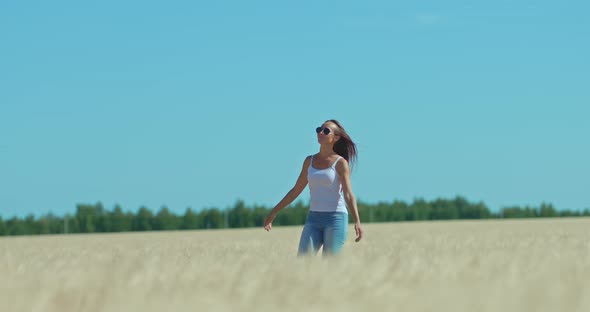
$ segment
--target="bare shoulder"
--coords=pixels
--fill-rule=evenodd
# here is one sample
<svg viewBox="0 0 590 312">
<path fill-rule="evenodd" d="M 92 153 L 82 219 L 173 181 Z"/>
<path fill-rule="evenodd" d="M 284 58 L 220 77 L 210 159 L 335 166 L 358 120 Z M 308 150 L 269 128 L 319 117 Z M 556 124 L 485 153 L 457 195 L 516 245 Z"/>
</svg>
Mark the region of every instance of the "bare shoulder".
<svg viewBox="0 0 590 312">
<path fill-rule="evenodd" d="M 304 168 L 308 168 L 311 162 L 311 160 L 312 156 L 311 155 L 307 156 L 304 160 L 303 165 Z"/>
<path fill-rule="evenodd" d="M 342 157 L 336 164 L 335 168 L 338 173 L 341 174 L 348 172 L 350 170 L 348 161 L 344 158 Z"/>
</svg>

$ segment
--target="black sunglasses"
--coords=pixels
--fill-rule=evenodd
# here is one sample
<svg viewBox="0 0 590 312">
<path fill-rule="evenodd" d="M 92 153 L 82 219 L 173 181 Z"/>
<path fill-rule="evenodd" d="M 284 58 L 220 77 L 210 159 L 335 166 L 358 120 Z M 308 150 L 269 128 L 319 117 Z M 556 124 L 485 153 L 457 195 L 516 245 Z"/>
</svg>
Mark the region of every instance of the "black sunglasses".
<svg viewBox="0 0 590 312">
<path fill-rule="evenodd" d="M 318 134 L 323 131 L 323 134 L 326 135 L 330 134 L 331 133 L 331 129 L 327 127 L 317 127 L 316 129 L 316 133 Z"/>
</svg>

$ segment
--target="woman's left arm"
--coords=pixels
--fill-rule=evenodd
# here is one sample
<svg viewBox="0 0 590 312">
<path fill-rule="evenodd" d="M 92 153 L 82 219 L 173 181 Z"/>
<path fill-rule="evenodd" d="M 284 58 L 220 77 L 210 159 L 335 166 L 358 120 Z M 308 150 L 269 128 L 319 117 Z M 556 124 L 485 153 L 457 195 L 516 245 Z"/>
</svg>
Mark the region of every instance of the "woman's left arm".
<svg viewBox="0 0 590 312">
<path fill-rule="evenodd" d="M 361 240 L 363 235 L 363 231 L 361 226 L 360 219 L 358 211 L 356 199 L 352 191 L 351 181 L 350 176 L 350 170 L 348 162 L 343 157 L 336 165 L 336 170 L 339 176 L 341 182 L 342 188 L 343 193 L 349 213 L 353 215 L 353 217 L 355 224 L 356 239 L 354 240 L 357 242 Z"/>
</svg>

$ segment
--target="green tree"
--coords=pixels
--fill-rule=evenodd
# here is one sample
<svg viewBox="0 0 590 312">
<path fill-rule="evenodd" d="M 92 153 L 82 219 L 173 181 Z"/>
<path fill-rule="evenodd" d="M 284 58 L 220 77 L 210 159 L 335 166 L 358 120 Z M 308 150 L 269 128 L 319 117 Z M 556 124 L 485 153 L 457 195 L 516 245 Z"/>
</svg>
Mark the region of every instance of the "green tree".
<svg viewBox="0 0 590 312">
<path fill-rule="evenodd" d="M 17 218 L 18 217 L 14 217 L 6 221 L 6 231 L 8 235 L 29 235 L 33 233 L 30 230 L 26 228 L 25 222 L 22 221 Z"/>
<path fill-rule="evenodd" d="M 455 205 L 455 202 L 445 200 L 440 198 L 435 200 L 435 201 L 431 203 L 432 210 L 430 216 L 431 219 L 438 220 L 457 219 L 458 215 L 457 208 Z"/>
<path fill-rule="evenodd" d="M 24 227 L 26 235 L 33 235 L 40 234 L 40 229 L 39 224 L 35 219 L 34 215 L 30 214 L 28 215 L 27 215 L 24 221 Z"/>
<path fill-rule="evenodd" d="M 552 204 L 545 203 L 543 202 L 539 208 L 539 213 L 537 214 L 541 217 L 554 217 L 558 216 L 558 215 L 555 209 Z"/>
<path fill-rule="evenodd" d="M 92 233 L 96 231 L 96 230 L 100 231 L 104 230 L 99 226 L 104 226 L 98 222 L 104 213 L 104 208 L 100 202 L 94 205 L 88 204 L 78 204 L 76 208 L 76 212 L 75 219 L 77 220 L 80 232 L 85 233 Z M 100 227 L 97 229 L 97 225 Z"/>
<path fill-rule="evenodd" d="M 384 214 L 385 218 L 380 220 L 383 221 L 405 221 L 408 215 L 409 208 L 407 204 L 403 201 L 395 200 L 391 205 L 391 207 L 386 214 Z"/>
<path fill-rule="evenodd" d="M 80 228 L 80 223 L 78 218 L 76 218 L 75 214 L 74 216 L 66 215 L 67 221 L 68 233 L 81 233 Z"/>
<path fill-rule="evenodd" d="M 182 218 L 180 228 L 183 229 L 189 230 L 190 229 L 198 229 L 199 227 L 199 219 L 196 213 L 192 211 L 193 210 L 189 207 L 188 207 L 185 212 Z"/>
<path fill-rule="evenodd" d="M 357 199 L 357 207 L 359 215 L 361 221 L 365 223 L 369 223 L 373 221 L 374 215 L 374 205 L 369 204 L 359 199 L 358 201 Z M 349 215 L 349 222 L 353 222 L 353 218 L 352 215 Z"/>
<path fill-rule="evenodd" d="M 61 217 L 56 216 L 51 213 L 50 213 L 43 217 L 43 218 L 47 224 L 49 234 L 59 234 L 64 232 L 64 219 Z"/>
<path fill-rule="evenodd" d="M 105 211 L 96 217 L 95 226 L 95 232 L 113 232 L 112 227 L 113 227 L 111 215 L 110 213 Z"/>
<path fill-rule="evenodd" d="M 429 203 L 427 203 L 424 199 L 420 198 L 416 198 L 418 199 L 414 199 L 413 203 L 411 204 L 409 208 L 409 216 L 407 213 L 407 220 L 427 220 L 431 218 L 431 214 L 432 208 Z"/>
<path fill-rule="evenodd" d="M 520 208 L 518 207 L 505 207 L 501 209 L 501 214 L 502 218 L 515 218 L 520 217 L 520 212 L 519 214 Z"/>
<path fill-rule="evenodd" d="M 132 230 L 137 231 L 148 231 L 152 230 L 152 224 L 153 214 L 147 207 L 141 206 L 137 214 L 134 219 L 133 224 Z"/>
<path fill-rule="evenodd" d="M 178 220 L 175 214 L 171 213 L 166 206 L 162 206 L 160 210 L 154 218 L 153 230 L 178 230 Z"/>
<path fill-rule="evenodd" d="M 463 211 L 460 216 L 460 218 L 465 219 L 482 219 L 489 218 L 491 217 L 491 213 L 487 206 L 482 202 L 480 202 L 476 204 L 469 204 Z"/>
<path fill-rule="evenodd" d="M 199 215 L 199 228 L 204 229 L 209 229 L 224 228 L 224 215 L 219 209 L 215 208 L 210 208 L 212 209 L 207 209 L 202 211 Z M 240 220 L 237 227 L 246 227 L 249 220 Z M 244 214 L 243 218 L 246 218 L 248 215 Z M 244 212 L 248 213 L 247 211 L 244 207 Z"/>
<path fill-rule="evenodd" d="M 229 212 L 228 218 L 229 228 L 237 228 L 246 227 L 248 224 L 248 216 L 249 212 L 245 205 L 244 200 L 238 199 L 233 207 Z M 286 217 L 282 217 L 283 220 Z M 277 219 L 279 219 L 278 217 L 277 215 Z"/>
<path fill-rule="evenodd" d="M 536 210 L 532 208 L 527 206 L 523 208 L 521 207 L 515 206 L 511 206 L 509 207 L 505 207 L 501 209 L 501 214 L 500 212 L 501 217 L 506 218 L 530 218 L 535 217 L 537 216 L 537 212 Z"/>
<path fill-rule="evenodd" d="M 564 209 L 559 211 L 559 216 L 562 217 L 578 217 L 582 216 L 582 212 L 580 211 L 573 211 L 568 209 Z"/>
<path fill-rule="evenodd" d="M 38 234 L 51 234 L 51 220 L 47 217 L 49 216 L 44 216 L 39 219 L 37 223 L 38 223 Z"/>
<path fill-rule="evenodd" d="M 124 213 L 120 205 L 116 204 L 113 211 L 109 213 L 111 222 L 111 229 L 110 227 L 111 232 L 118 232 L 131 231 L 133 226 L 131 226 L 133 219 L 133 215 L 127 214 Z"/>
<path fill-rule="evenodd" d="M 0 217 L 0 236 L 8 235 L 7 234 L 6 227 L 4 222 L 1 216 Z"/>
</svg>

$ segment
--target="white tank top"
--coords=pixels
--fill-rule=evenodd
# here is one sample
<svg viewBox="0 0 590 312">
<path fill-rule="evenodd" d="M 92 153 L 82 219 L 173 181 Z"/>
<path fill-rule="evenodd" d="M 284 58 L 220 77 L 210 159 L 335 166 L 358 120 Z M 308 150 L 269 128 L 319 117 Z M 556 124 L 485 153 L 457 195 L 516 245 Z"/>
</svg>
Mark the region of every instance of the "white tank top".
<svg viewBox="0 0 590 312">
<path fill-rule="evenodd" d="M 317 169 L 313 167 L 313 156 L 312 154 L 307 176 L 310 193 L 310 211 L 327 212 L 337 212 L 348 213 L 346 207 L 342 192 L 342 186 L 335 168 L 336 164 L 343 157 L 339 157 L 329 168 L 323 169 Z"/>
</svg>

